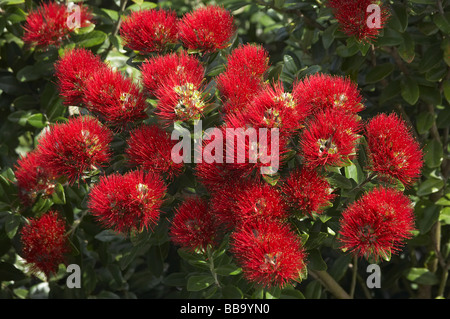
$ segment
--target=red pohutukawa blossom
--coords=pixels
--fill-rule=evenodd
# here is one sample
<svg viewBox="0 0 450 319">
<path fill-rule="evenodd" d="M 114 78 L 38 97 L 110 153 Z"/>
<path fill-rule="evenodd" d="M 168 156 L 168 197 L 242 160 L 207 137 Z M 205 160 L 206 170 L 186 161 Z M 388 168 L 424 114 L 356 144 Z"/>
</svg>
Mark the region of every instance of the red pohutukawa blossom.
<svg viewBox="0 0 450 319">
<path fill-rule="evenodd" d="M 23 227 L 21 231 L 22 253 L 24 259 L 31 267 L 31 271 L 36 272 L 42 271 L 47 277 L 52 274 L 56 273 L 60 264 L 65 262 L 65 255 L 70 251 L 66 234 L 66 226 L 64 220 L 54 211 L 50 211 L 38 218 L 31 218 L 28 224 Z"/>
<path fill-rule="evenodd" d="M 175 44 L 178 40 L 178 19 L 176 13 L 171 10 L 162 10 L 151 9 L 132 12 L 131 14 L 123 19 L 120 29 L 120 36 L 124 41 L 124 45 L 133 50 L 139 51 L 142 53 L 159 52 L 165 49 L 170 44 Z"/>
<path fill-rule="evenodd" d="M 165 175 L 169 178 L 172 178 L 179 175 L 182 171 L 184 164 L 182 163 L 175 163 L 172 159 L 172 151 L 177 142 L 177 141 L 171 139 L 171 136 L 161 128 L 155 125 L 143 125 L 130 133 L 130 136 L 127 142 L 128 146 L 126 152 L 129 162 L 146 170 Z"/>
<path fill-rule="evenodd" d="M 94 72 L 89 79 L 85 81 L 86 88 L 84 93 L 83 102 L 86 108 L 98 116 L 108 124 L 119 129 L 124 127 L 128 124 L 147 118 L 146 112 L 147 106 L 144 95 L 138 84 L 133 81 L 133 79 L 125 76 L 120 71 L 109 68 L 102 68 Z"/>
<path fill-rule="evenodd" d="M 200 86 L 203 82 L 205 70 L 203 66 L 197 58 L 193 55 L 189 55 L 184 51 L 180 52 L 154 56 L 147 59 L 141 64 L 142 81 L 147 93 L 154 96 L 156 93 L 157 89 L 169 79 L 178 79 L 180 82 L 191 83 L 196 87 Z"/>
<path fill-rule="evenodd" d="M 65 5 L 56 3 L 51 1 L 52 2 L 43 3 L 28 14 L 24 27 L 24 33 L 22 38 L 25 43 L 30 46 L 35 46 L 39 48 L 45 48 L 51 45 L 60 46 L 63 41 L 69 37 L 71 32 L 72 32 L 78 27 L 85 27 L 89 25 L 92 18 L 92 15 L 89 9 L 85 6 L 79 5 L 80 10 L 79 25 L 76 25 L 77 19 L 71 19 L 71 13 Z"/>
<path fill-rule="evenodd" d="M 39 150 L 41 154 L 42 163 L 50 170 L 59 176 L 65 176 L 71 184 L 94 171 L 106 165 L 110 158 L 110 149 L 109 144 L 112 140 L 112 132 L 100 123 L 97 119 L 86 116 L 70 118 L 67 123 L 54 124 L 39 138 Z"/>
<path fill-rule="evenodd" d="M 107 68 L 106 64 L 101 61 L 100 57 L 95 55 L 90 51 L 83 48 L 76 48 L 74 49 L 66 50 L 63 55 L 55 64 L 55 74 L 60 94 L 63 98 L 63 104 L 78 106 L 82 104 L 85 90 L 86 90 L 86 82 L 89 77 L 98 70 L 102 68 Z"/>
<path fill-rule="evenodd" d="M 221 190 L 212 195 L 211 205 L 220 222 L 232 228 L 244 223 L 256 220 L 283 220 L 287 218 L 289 214 L 286 204 L 282 195 L 278 189 L 265 182 L 249 180 L 237 181 L 233 184 L 230 183 L 223 186 Z"/>
<path fill-rule="evenodd" d="M 306 266 L 306 254 L 299 238 L 290 228 L 287 224 L 271 220 L 261 220 L 243 224 L 239 229 L 232 233 L 230 243 L 231 247 L 230 249 L 243 271 L 244 277 L 249 281 L 265 287 L 283 287 L 287 284 L 293 281 L 300 281 Z"/>
<path fill-rule="evenodd" d="M 334 76 L 326 74 L 313 74 L 298 82 L 294 83 L 292 91 L 293 97 L 297 100 L 300 105 L 308 105 L 308 109 L 315 113 L 328 109 L 341 109 L 355 113 L 362 111 L 365 107 L 362 103 L 362 98 L 358 86 L 348 78 L 338 76 Z"/>
<path fill-rule="evenodd" d="M 164 121 L 167 126 L 174 122 L 179 121 L 187 121 L 196 119 L 200 119 L 201 115 L 208 104 L 203 87 L 191 82 L 185 82 L 174 78 L 170 78 L 158 88 L 156 95 L 158 102 L 155 114 Z"/>
<path fill-rule="evenodd" d="M 304 123 L 310 112 L 307 104 L 299 104 L 292 94 L 285 91 L 280 82 L 276 82 L 273 87 L 268 85 L 257 94 L 244 110 L 237 110 L 225 117 L 225 121 L 234 127 L 246 127 L 248 124 L 255 128 L 277 128 L 282 137 L 288 137 L 297 130 L 303 127 Z"/>
<path fill-rule="evenodd" d="M 263 79 L 266 73 L 269 68 L 269 58 L 268 53 L 261 45 L 251 44 L 244 44 L 234 49 L 231 53 L 227 58 L 227 70 L 236 73 L 249 75 L 255 78 Z"/>
<path fill-rule="evenodd" d="M 152 173 L 146 173 L 141 170 L 135 170 L 122 175 L 116 173 L 106 176 L 101 177 L 98 183 L 93 186 L 90 192 L 88 206 L 93 215 L 106 227 L 122 233 L 127 233 L 133 231 L 140 231 L 151 228 L 155 226 L 160 216 L 160 209 L 166 190 L 166 186 L 159 175 Z"/>
<path fill-rule="evenodd" d="M 314 119 L 308 123 L 306 128 L 303 133 L 300 144 L 301 153 L 307 166 L 311 168 L 315 168 L 323 166 L 343 166 L 356 155 L 356 146 L 359 139 L 360 123 L 356 115 L 341 110 L 329 109 L 316 115 Z"/>
<path fill-rule="evenodd" d="M 179 37 L 186 48 L 193 50 L 198 50 L 204 52 L 212 52 L 217 50 L 226 48 L 229 44 L 229 42 L 234 34 L 236 29 L 234 25 L 234 21 L 232 16 L 224 7 L 210 5 L 209 6 L 201 7 L 183 16 L 179 23 Z"/>
<path fill-rule="evenodd" d="M 226 70 L 217 77 L 217 86 L 220 93 L 223 104 L 223 110 L 227 113 L 232 113 L 236 110 L 243 110 L 246 106 L 264 85 L 263 84 L 264 77 L 269 67 L 269 60 L 267 51 L 262 46 L 250 44 L 244 44 L 233 50 L 227 58 L 227 63 Z"/>
<path fill-rule="evenodd" d="M 170 227 L 170 236 L 173 243 L 181 247 L 190 251 L 195 251 L 197 250 L 206 251 L 208 244 L 212 247 L 216 246 L 218 237 L 218 229 L 213 215 L 208 205 L 208 201 L 196 196 L 187 199 L 177 208 L 175 210 L 175 214 Z"/>
<path fill-rule="evenodd" d="M 45 198 L 53 194 L 55 185 L 57 183 L 55 174 L 48 167 L 46 162 L 42 161 L 42 158 L 39 149 L 35 149 L 19 159 L 18 160 L 15 166 L 15 174 L 17 181 L 17 185 L 19 192 L 19 197 L 24 205 L 32 205 L 39 196 Z"/>
<path fill-rule="evenodd" d="M 328 0 L 328 5 L 333 11 L 334 16 L 338 21 L 342 31 L 349 36 L 354 36 L 358 41 L 370 43 L 376 38 L 387 21 L 389 16 L 389 11 L 381 1 L 377 0 Z"/>
<path fill-rule="evenodd" d="M 339 232 L 343 250 L 350 251 L 351 253 L 370 260 L 389 259 L 390 255 L 397 253 L 405 240 L 412 237 L 411 231 L 414 230 L 414 213 L 412 204 L 408 197 L 401 192 L 395 189 L 379 187 L 367 193 L 355 202 L 354 202 L 342 213 L 341 224 L 341 228 Z"/>
<path fill-rule="evenodd" d="M 288 204 L 292 209 L 300 211 L 304 214 L 311 216 L 314 214 L 321 214 L 325 208 L 331 205 L 331 201 L 335 198 L 336 194 L 333 194 L 333 190 L 329 182 L 315 170 L 304 168 L 293 171 L 285 180 L 280 188 L 285 197 Z"/>
<path fill-rule="evenodd" d="M 400 180 L 405 185 L 410 185 L 420 176 L 423 163 L 423 154 L 420 145 L 414 138 L 406 123 L 394 113 L 388 114 L 380 114 L 372 118 L 367 124 L 365 130 L 365 134 L 368 145 L 369 164 L 368 169 L 379 174 L 382 177 L 392 178 Z"/>
</svg>

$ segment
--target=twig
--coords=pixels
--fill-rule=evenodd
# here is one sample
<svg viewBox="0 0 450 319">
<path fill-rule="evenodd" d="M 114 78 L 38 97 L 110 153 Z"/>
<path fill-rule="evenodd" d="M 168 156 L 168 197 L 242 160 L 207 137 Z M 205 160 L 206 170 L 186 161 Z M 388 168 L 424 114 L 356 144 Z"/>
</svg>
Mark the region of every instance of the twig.
<svg viewBox="0 0 450 319">
<path fill-rule="evenodd" d="M 318 280 L 325 288 L 337 298 L 340 299 L 352 299 L 348 293 L 335 281 L 333 277 L 332 277 L 325 271 L 319 271 L 311 270 L 310 268 L 309 272 L 312 276 Z"/>
</svg>

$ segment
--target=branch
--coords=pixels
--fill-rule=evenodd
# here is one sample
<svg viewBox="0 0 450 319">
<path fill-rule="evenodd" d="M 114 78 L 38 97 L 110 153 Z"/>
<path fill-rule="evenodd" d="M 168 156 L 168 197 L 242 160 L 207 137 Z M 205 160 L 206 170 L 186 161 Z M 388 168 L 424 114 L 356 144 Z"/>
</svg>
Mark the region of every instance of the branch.
<svg viewBox="0 0 450 319">
<path fill-rule="evenodd" d="M 332 277 L 325 271 L 319 271 L 311 270 L 310 268 L 309 273 L 316 279 L 331 293 L 337 298 L 340 299 L 352 299 L 348 293 L 335 281 L 333 277 Z"/>
</svg>

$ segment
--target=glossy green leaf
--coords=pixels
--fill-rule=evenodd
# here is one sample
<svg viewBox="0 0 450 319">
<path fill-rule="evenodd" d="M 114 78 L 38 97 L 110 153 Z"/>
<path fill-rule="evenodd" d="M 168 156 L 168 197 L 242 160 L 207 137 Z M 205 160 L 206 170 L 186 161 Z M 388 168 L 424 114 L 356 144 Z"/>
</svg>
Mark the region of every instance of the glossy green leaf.
<svg viewBox="0 0 450 319">
<path fill-rule="evenodd" d="M 418 268 L 412 267 L 407 270 L 405 274 L 406 278 L 410 281 L 420 284 L 425 285 L 434 285 L 438 283 L 439 281 L 436 275 L 426 268 Z"/>
<path fill-rule="evenodd" d="M 442 144 L 438 141 L 434 139 L 427 141 L 427 142 L 424 148 L 424 161 L 426 166 L 432 168 L 439 167 L 443 159 L 443 148 Z"/>
<path fill-rule="evenodd" d="M 369 71 L 366 76 L 365 81 L 367 83 L 375 83 L 380 81 L 388 76 L 393 72 L 394 68 L 393 64 L 389 63 L 384 63 L 386 64 L 382 64 L 378 65 L 370 70 Z"/>
<path fill-rule="evenodd" d="M 209 274 L 204 274 L 206 275 L 194 275 L 189 277 L 188 279 L 187 286 L 187 290 L 193 292 L 202 290 L 207 288 L 215 282 L 213 277 Z"/>
<path fill-rule="evenodd" d="M 411 77 L 407 76 L 402 79 L 401 84 L 401 95 L 404 100 L 409 104 L 412 105 L 416 104 L 419 98 L 420 94 L 419 86 L 417 82 Z"/>
</svg>

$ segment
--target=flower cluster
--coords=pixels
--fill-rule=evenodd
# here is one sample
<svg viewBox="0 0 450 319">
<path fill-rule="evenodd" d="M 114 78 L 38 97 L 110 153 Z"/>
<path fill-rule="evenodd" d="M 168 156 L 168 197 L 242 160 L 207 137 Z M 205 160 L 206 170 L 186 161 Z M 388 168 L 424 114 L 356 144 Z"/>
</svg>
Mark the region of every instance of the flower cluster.
<svg viewBox="0 0 450 319">
<path fill-rule="evenodd" d="M 48 276 L 55 273 L 58 269 L 59 264 L 65 262 L 65 256 L 69 251 L 69 246 L 66 234 L 66 228 L 64 220 L 54 211 L 50 211 L 38 218 L 31 218 L 28 224 L 23 227 L 21 231 L 21 239 L 23 248 L 22 253 L 24 259 L 31 267 L 31 272 L 37 272 L 41 271 Z"/>
<path fill-rule="evenodd" d="M 381 1 L 375 0 L 328 0 L 328 6 L 333 9 L 334 16 L 338 21 L 343 32 L 349 36 L 354 36 L 358 41 L 365 42 L 372 42 L 378 35 L 386 23 L 389 16 L 389 12 L 385 5 Z M 378 12 L 380 16 L 376 16 Z"/>
<path fill-rule="evenodd" d="M 408 187 L 419 177 L 422 166 L 422 151 L 405 123 L 395 114 L 380 114 L 364 122 L 360 113 L 365 109 L 363 97 L 356 83 L 343 76 L 318 73 L 296 80 L 290 89 L 279 79 L 266 81 L 271 59 L 262 45 L 246 43 L 231 49 L 230 44 L 236 30 L 232 15 L 222 7 L 210 5 L 199 8 L 178 18 L 174 11 L 159 9 L 135 11 L 124 18 L 119 31 L 125 46 L 141 56 L 141 79 L 134 79 L 113 68 L 89 50 L 81 48 L 61 50 L 61 56 L 55 64 L 55 77 L 64 105 L 78 107 L 81 115 L 70 117 L 65 123 L 54 123 L 40 135 L 36 149 L 19 159 L 15 168 L 20 197 L 24 205 L 31 207 L 38 197 L 49 198 L 58 183 L 70 186 L 87 181 L 90 185 L 87 201 L 87 209 L 101 226 L 126 235 L 154 229 L 166 210 L 164 204 L 172 200 L 178 205 L 164 217 L 170 220 L 169 236 L 174 244 L 195 254 L 204 254 L 217 247 L 224 238 L 229 238 L 230 251 L 248 281 L 264 287 L 283 287 L 304 278 L 308 261 L 307 248 L 291 222 L 313 221 L 317 218 L 339 218 L 323 215 L 341 193 L 330 176 L 343 173 L 345 166 L 355 165 L 363 143 L 367 142 L 367 166 L 360 168 L 369 172 L 365 185 L 377 177 L 379 182 L 391 185 L 373 188 L 349 205 L 344 205 L 338 238 L 344 250 L 361 257 L 379 259 L 395 254 L 414 229 L 414 216 L 409 198 L 391 186 L 399 181 Z M 64 227 L 55 211 L 23 228 L 24 258 L 46 273 L 51 273 L 63 259 Z M 177 143 L 168 132 L 169 128 L 189 127 L 207 114 L 206 110 L 214 113 L 220 126 L 206 135 L 193 152 L 210 151 L 211 156 L 191 166 L 172 160 Z M 361 17 L 347 19 L 351 10 L 359 13 L 361 3 L 368 5 L 371 1 L 331 1 L 338 20 L 348 27 Z M 210 56 L 220 50 L 224 60 L 223 71 L 212 79 L 206 73 Z M 173 182 L 186 177 L 198 178 L 194 196 L 186 196 L 185 184 Z M 376 33 L 358 29 L 358 33 L 349 30 L 360 39 L 372 38 Z M 49 3 L 38 12 L 49 14 L 55 10 Z M 213 103 L 216 108 L 212 112 L 208 107 Z M 189 132 L 189 140 L 198 138 Z M 213 86 L 215 94 L 207 92 Z"/>
<path fill-rule="evenodd" d="M 69 38 L 76 28 L 86 27 L 91 24 L 92 16 L 91 12 L 86 6 L 80 5 L 79 13 L 80 25 L 68 23 L 71 12 L 67 6 L 63 4 L 59 4 L 55 2 L 44 2 L 28 14 L 24 28 L 23 41 L 29 46 L 34 46 L 38 48 L 45 49 L 51 46 L 58 46 L 62 45 L 63 41 Z"/>
</svg>

